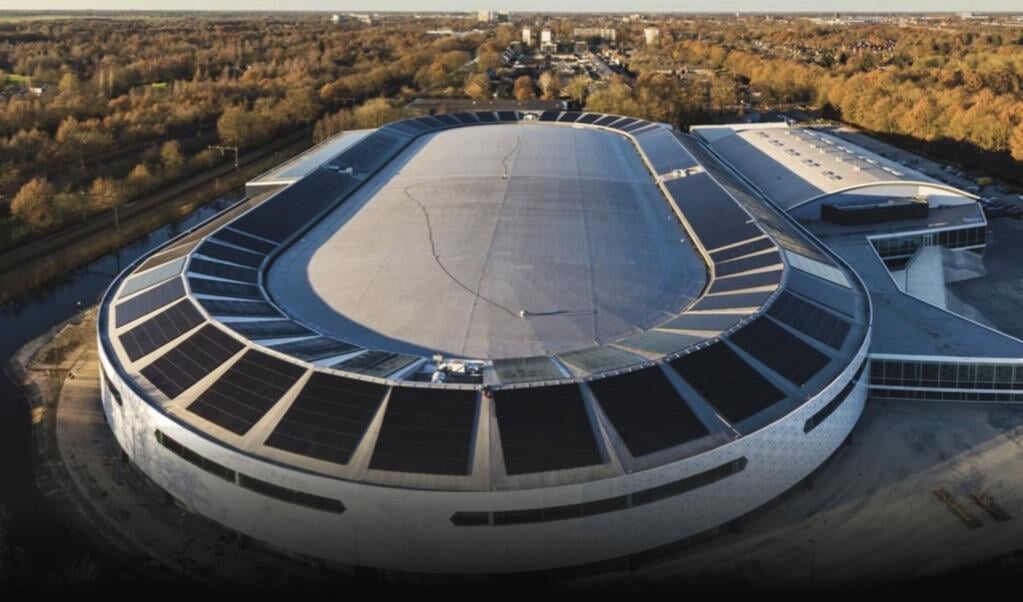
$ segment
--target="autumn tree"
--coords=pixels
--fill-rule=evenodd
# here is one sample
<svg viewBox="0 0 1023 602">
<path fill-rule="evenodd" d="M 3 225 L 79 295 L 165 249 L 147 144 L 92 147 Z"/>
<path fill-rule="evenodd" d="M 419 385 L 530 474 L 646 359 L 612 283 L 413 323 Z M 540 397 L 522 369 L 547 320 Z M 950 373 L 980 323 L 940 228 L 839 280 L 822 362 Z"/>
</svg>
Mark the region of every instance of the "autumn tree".
<svg viewBox="0 0 1023 602">
<path fill-rule="evenodd" d="M 543 95 L 543 99 L 555 99 L 560 91 L 560 86 L 558 78 L 552 71 L 545 71 L 539 76 L 538 83 Z"/>
<path fill-rule="evenodd" d="M 11 213 L 38 229 L 42 230 L 48 228 L 59 222 L 60 216 L 55 205 L 56 188 L 45 178 L 34 178 L 23 185 L 11 203 Z"/>
<path fill-rule="evenodd" d="M 570 79 L 566 87 L 566 91 L 569 97 L 581 106 L 585 101 L 591 85 L 591 80 L 589 76 L 585 74 L 579 74 Z"/>
<path fill-rule="evenodd" d="M 1022 122 L 1014 128 L 1010 143 L 1011 156 L 1018 161 L 1023 162 L 1023 122 Z"/>
<path fill-rule="evenodd" d="M 490 97 L 492 93 L 492 88 L 490 78 L 484 73 L 478 73 L 468 78 L 464 87 L 465 93 L 470 97 L 476 99 L 485 99 Z"/>
<path fill-rule="evenodd" d="M 176 140 L 170 140 L 163 144 L 160 151 L 161 163 L 165 171 L 170 174 L 177 174 L 182 170 L 185 164 L 185 158 L 181 150 L 180 143 Z"/>
<path fill-rule="evenodd" d="M 527 75 L 522 75 L 515 80 L 513 88 L 513 95 L 518 100 L 526 100 L 535 98 L 535 93 L 533 81 L 531 77 Z"/>
</svg>

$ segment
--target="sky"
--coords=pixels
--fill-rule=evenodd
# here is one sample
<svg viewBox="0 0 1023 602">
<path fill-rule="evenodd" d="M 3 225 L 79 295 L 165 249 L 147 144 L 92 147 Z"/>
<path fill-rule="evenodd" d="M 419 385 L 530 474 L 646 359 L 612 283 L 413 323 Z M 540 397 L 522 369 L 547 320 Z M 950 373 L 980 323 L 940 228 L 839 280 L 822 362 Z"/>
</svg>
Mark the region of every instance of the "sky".
<svg viewBox="0 0 1023 602">
<path fill-rule="evenodd" d="M 342 0 L 190 0 L 0 0 L 0 10 L 82 10 L 89 9 L 112 10 L 306 10 L 336 12 L 359 11 L 444 11 L 509 10 L 515 12 L 670 12 L 856 12 L 1013 11 L 1023 12 L 1023 0 L 880 0 L 687 0 L 683 1 L 657 0 Z"/>
</svg>

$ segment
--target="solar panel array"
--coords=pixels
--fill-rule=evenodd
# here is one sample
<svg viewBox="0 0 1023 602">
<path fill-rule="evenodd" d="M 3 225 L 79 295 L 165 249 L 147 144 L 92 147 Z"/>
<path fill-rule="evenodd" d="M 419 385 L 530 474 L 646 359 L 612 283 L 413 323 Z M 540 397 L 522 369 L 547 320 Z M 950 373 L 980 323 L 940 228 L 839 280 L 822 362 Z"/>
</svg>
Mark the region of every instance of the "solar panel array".
<svg viewBox="0 0 1023 602">
<path fill-rule="evenodd" d="M 776 372 L 797 385 L 803 386 L 827 365 L 829 361 L 828 356 L 809 345 L 765 316 L 761 316 L 730 336 L 731 341 Z"/>
<path fill-rule="evenodd" d="M 251 236 L 239 231 L 233 230 L 228 227 L 217 232 L 212 239 L 226 242 L 236 246 L 242 247 L 259 254 L 266 254 L 273 250 L 277 245 L 271 242 Z"/>
<path fill-rule="evenodd" d="M 736 424 L 784 399 L 785 395 L 723 342 L 719 341 L 674 360 L 668 363 L 678 374 L 731 423 Z"/>
<path fill-rule="evenodd" d="M 470 474 L 477 408 L 477 391 L 428 388 L 393 387 L 369 467 L 378 470 L 432 474 L 465 475 Z"/>
<path fill-rule="evenodd" d="M 657 127 L 636 136 L 636 140 L 657 175 L 664 174 L 680 169 L 685 169 L 696 166 L 697 162 L 681 145 L 673 134 L 665 128 Z"/>
<path fill-rule="evenodd" d="M 768 311 L 770 315 L 811 337 L 837 350 L 841 348 L 850 330 L 850 324 L 828 312 L 786 291 L 781 293 Z"/>
<path fill-rule="evenodd" d="M 138 295 L 120 303 L 115 307 L 116 319 L 116 326 L 120 327 L 171 303 L 172 302 L 185 296 L 185 290 L 183 282 L 179 276 L 171 280 L 166 281 Z"/>
<path fill-rule="evenodd" d="M 196 253 L 212 258 L 253 268 L 258 268 L 265 257 L 264 255 L 225 245 L 216 242 L 212 240 L 208 240 L 200 245 L 196 251 Z"/>
<path fill-rule="evenodd" d="M 189 286 L 194 294 L 200 294 L 243 299 L 256 300 L 260 300 L 264 299 L 262 291 L 258 286 L 240 283 L 196 277 L 189 277 Z"/>
<path fill-rule="evenodd" d="M 757 228 L 748 214 L 713 180 L 705 172 L 667 181 L 665 185 L 705 248 L 710 250 L 761 236 L 762 232 Z"/>
<path fill-rule="evenodd" d="M 212 315 L 231 317 L 249 316 L 254 317 L 282 317 L 280 313 L 269 303 L 262 301 L 245 301 L 202 298 L 198 298 L 199 303 Z"/>
<path fill-rule="evenodd" d="M 353 344 L 327 337 L 321 336 L 278 344 L 270 347 L 276 351 L 308 361 L 313 361 L 325 358 L 332 357 L 360 350 L 362 348 Z"/>
<path fill-rule="evenodd" d="M 258 321 L 238 321 L 224 323 L 228 327 L 242 335 L 253 340 L 308 336 L 315 335 L 312 331 L 298 323 L 290 320 L 260 320 Z"/>
<path fill-rule="evenodd" d="M 173 340 L 203 322 L 204 318 L 192 302 L 187 299 L 183 299 L 147 320 L 120 335 L 119 339 L 129 358 L 133 361 L 142 357 Z"/>
<path fill-rule="evenodd" d="M 271 409 L 281 397 L 305 372 L 305 368 L 255 350 L 250 349 L 188 407 L 189 411 L 237 435 L 243 435 Z"/>
<path fill-rule="evenodd" d="M 347 464 L 359 444 L 378 409 L 387 390 L 387 386 L 324 373 L 314 373 L 310 378 L 266 441 L 268 446 L 338 464 Z"/>
<path fill-rule="evenodd" d="M 494 403 L 507 474 L 512 475 L 566 469 L 599 464 L 603 462 L 579 387 L 576 383 L 548 387 L 498 390 L 494 392 Z"/>
<path fill-rule="evenodd" d="M 639 457 L 685 443 L 703 436 L 709 432 L 692 411 L 658 366 L 590 382 L 589 385 L 601 407 L 633 456 Z"/>
<path fill-rule="evenodd" d="M 142 369 L 141 373 L 158 389 L 170 399 L 173 399 L 215 370 L 236 353 L 242 349 L 243 343 L 211 324 L 206 324 L 175 347 Z"/>
<path fill-rule="evenodd" d="M 451 127 L 519 120 L 517 111 L 441 114 L 393 123 L 360 140 L 329 163 L 249 211 L 199 244 L 188 270 L 188 285 L 210 315 L 253 318 L 223 324 L 253 340 L 290 339 L 269 346 L 273 351 L 306 361 L 329 360 L 335 369 L 386 378 L 422 360 L 418 357 L 364 348 L 319 334 L 281 315 L 262 295 L 258 270 L 267 256 L 321 213 L 344 201 L 370 174 L 391 160 L 418 135 Z M 479 407 L 477 390 L 391 386 L 325 372 L 314 372 L 265 441 L 266 446 L 336 464 L 348 464 L 386 398 L 386 407 L 369 463 L 372 470 L 458 476 L 470 475 Z M 607 346 L 559 354 L 562 363 L 584 373 L 620 369 L 645 361 L 643 357 L 676 353 L 736 325 L 769 299 L 783 276 L 781 254 L 735 197 L 706 171 L 668 180 L 664 185 L 714 262 L 715 277 L 706 295 L 687 312 L 651 330 Z M 848 336 L 852 324 L 789 292 L 782 292 L 768 312 L 722 340 L 669 362 L 681 379 L 732 424 L 743 422 L 787 397 L 766 375 L 774 373 L 802 387 L 826 366 L 831 358 L 784 327 L 781 323 L 837 350 Z M 493 408 L 507 475 L 518 475 L 599 465 L 606 462 L 580 384 L 494 390 Z M 593 397 L 633 457 L 647 456 L 702 438 L 710 432 L 659 365 L 587 382 Z M 127 279 L 121 295 L 150 289 L 115 306 L 118 327 L 175 304 L 119 336 L 129 358 L 135 361 L 203 323 L 202 314 L 189 299 L 174 303 L 184 295 L 184 278 L 176 277 L 198 238 L 160 254 L 167 258 L 153 270 Z M 250 348 L 188 406 L 189 412 L 242 436 L 268 413 L 304 374 L 307 368 Z M 196 385 L 243 349 L 242 342 L 208 323 L 142 369 L 142 375 L 171 400 Z M 630 133 L 657 175 L 702 166 L 690 145 L 660 125 L 628 117 L 554 110 L 541 113 L 539 121 L 592 124 Z M 494 361 L 498 383 L 562 379 L 564 375 L 548 356 Z M 853 302 L 848 294 L 809 295 L 816 277 L 801 273 L 793 289 L 830 309 Z M 798 232 L 773 224 L 769 232 L 799 239 Z"/>
<path fill-rule="evenodd" d="M 259 282 L 259 272 L 254 269 L 205 259 L 197 257 L 192 257 L 189 264 L 189 272 L 246 283 L 255 284 Z"/>
<path fill-rule="evenodd" d="M 277 242 L 282 242 L 292 236 L 318 214 L 328 209 L 351 193 L 362 181 L 349 175 L 321 168 L 282 190 L 269 199 L 234 222 L 231 228 Z M 361 142 L 352 148 L 358 147 Z"/>
</svg>

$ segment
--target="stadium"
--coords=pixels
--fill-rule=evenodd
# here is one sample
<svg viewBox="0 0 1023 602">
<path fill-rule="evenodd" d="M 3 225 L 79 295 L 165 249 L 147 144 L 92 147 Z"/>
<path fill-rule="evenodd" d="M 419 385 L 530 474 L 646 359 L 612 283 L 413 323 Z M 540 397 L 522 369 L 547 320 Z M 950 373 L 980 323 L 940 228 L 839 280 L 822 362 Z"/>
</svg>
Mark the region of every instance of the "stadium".
<svg viewBox="0 0 1023 602">
<path fill-rule="evenodd" d="M 629 557 L 714 532 L 784 494 L 816 470 L 848 439 L 873 385 L 867 356 L 936 359 L 934 349 L 890 352 L 871 342 L 883 317 L 904 310 L 924 320 L 927 313 L 898 306 L 904 291 L 881 290 L 889 268 L 856 221 L 892 198 L 933 190 L 934 211 L 980 211 L 969 197 L 899 174 L 850 188 L 827 176 L 811 191 L 785 153 L 756 133 L 781 136 L 782 129 L 713 128 L 688 134 L 635 118 L 566 111 L 500 111 L 433 115 L 337 137 L 252 183 L 245 201 L 137 261 L 117 278 L 101 300 L 98 331 L 105 413 L 114 435 L 133 464 L 183 506 L 277 550 L 318 562 L 417 573 L 495 574 L 570 567 Z M 918 225 L 881 232 L 902 242 L 887 247 L 892 263 L 926 244 Z M 911 345 L 919 339 L 913 321 L 881 334 L 881 344 Z M 986 330 L 968 336 L 1003 336 L 1001 357 L 1016 357 L 1015 339 Z M 884 390 L 924 390 L 902 384 Z"/>
</svg>

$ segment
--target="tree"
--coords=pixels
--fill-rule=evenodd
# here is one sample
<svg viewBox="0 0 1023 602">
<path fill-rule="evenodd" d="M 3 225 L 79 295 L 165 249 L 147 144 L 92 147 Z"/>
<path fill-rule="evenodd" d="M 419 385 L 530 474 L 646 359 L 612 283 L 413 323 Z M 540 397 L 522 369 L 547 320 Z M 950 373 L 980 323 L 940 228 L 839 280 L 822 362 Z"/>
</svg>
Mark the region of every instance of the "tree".
<svg viewBox="0 0 1023 602">
<path fill-rule="evenodd" d="M 287 120 L 291 123 L 308 125 L 316 117 L 320 110 L 320 107 L 311 90 L 303 88 L 293 88 L 288 91 L 285 98 L 282 102 L 282 109 Z"/>
<path fill-rule="evenodd" d="M 1013 132 L 1010 142 L 1010 149 L 1012 157 L 1018 161 L 1023 162 L 1023 122 L 1022 122 L 1016 126 Z"/>
<path fill-rule="evenodd" d="M 54 201 L 57 192 L 54 186 L 45 178 L 36 177 L 23 185 L 11 203 L 11 212 L 37 229 L 47 229 L 59 222 L 60 216 L 55 206 Z"/>
<path fill-rule="evenodd" d="M 513 88 L 513 95 L 518 100 L 526 100 L 535 98 L 535 92 L 532 78 L 527 75 L 522 75 L 515 80 Z"/>
<path fill-rule="evenodd" d="M 470 97 L 476 99 L 485 99 L 490 97 L 492 93 L 490 78 L 484 73 L 477 73 L 468 79 L 464 87 L 465 93 Z"/>
<path fill-rule="evenodd" d="M 229 146 L 246 147 L 259 138 L 260 128 L 257 117 L 243 105 L 234 105 L 224 109 L 217 123 L 218 133 L 222 142 Z"/>
<path fill-rule="evenodd" d="M 556 75 L 550 71 L 546 71 L 540 75 L 538 82 L 544 99 L 555 99 L 560 91 L 560 87 L 558 79 Z"/>
<path fill-rule="evenodd" d="M 580 74 L 571 78 L 566 88 L 569 97 L 581 106 L 585 103 L 589 90 L 591 84 L 591 80 L 589 76 L 584 74 Z"/>
<path fill-rule="evenodd" d="M 161 162 L 165 171 L 170 174 L 175 175 L 184 167 L 185 159 L 180 148 L 180 143 L 176 140 L 171 140 L 166 142 L 162 145 L 160 153 L 161 157 Z"/>
</svg>

